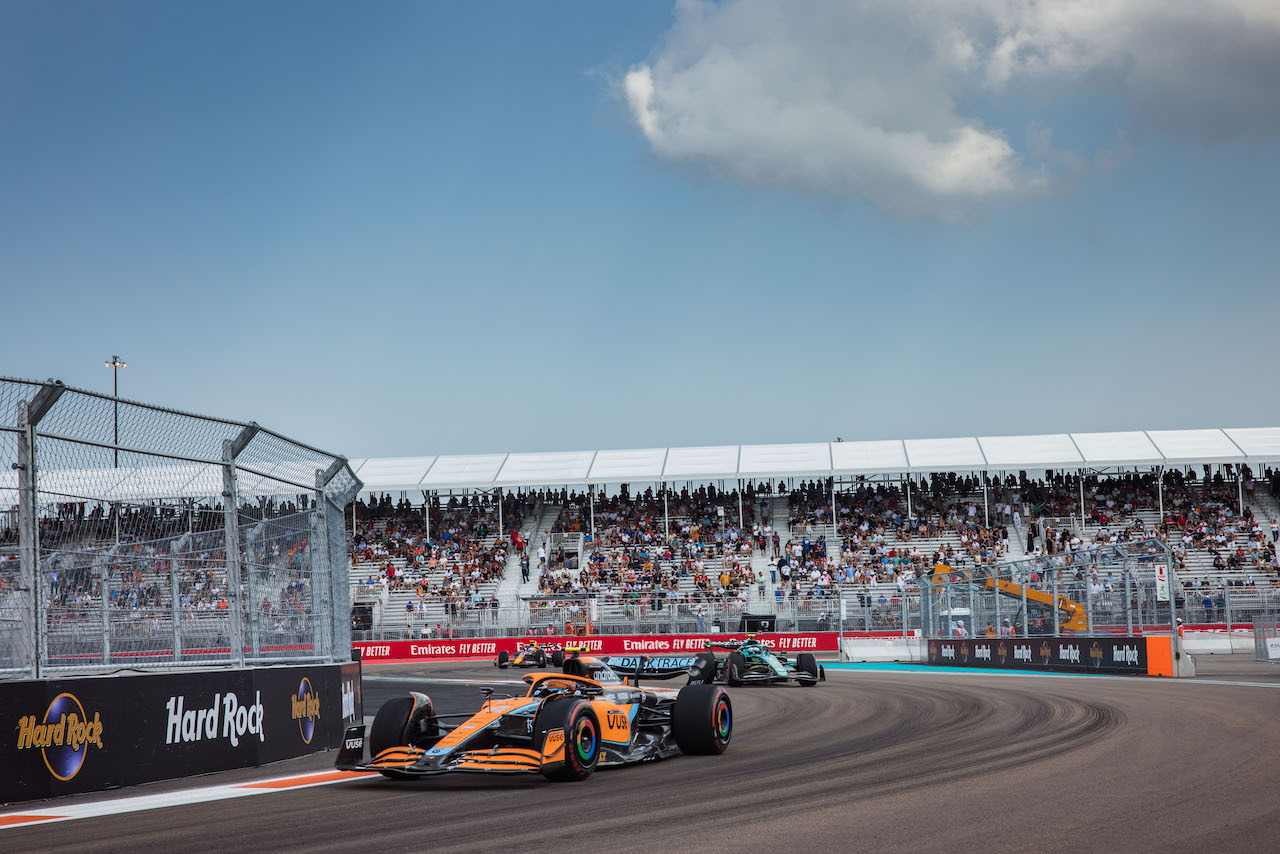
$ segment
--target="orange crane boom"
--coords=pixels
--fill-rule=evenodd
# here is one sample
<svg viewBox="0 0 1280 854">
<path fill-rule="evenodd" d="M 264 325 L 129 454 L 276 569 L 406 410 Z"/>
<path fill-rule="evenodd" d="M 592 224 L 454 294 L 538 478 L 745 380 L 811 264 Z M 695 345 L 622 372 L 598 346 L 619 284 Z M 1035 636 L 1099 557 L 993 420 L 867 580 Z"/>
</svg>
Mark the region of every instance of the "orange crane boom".
<svg viewBox="0 0 1280 854">
<path fill-rule="evenodd" d="M 1025 595 L 1027 601 L 1035 602 L 1048 608 L 1054 607 L 1055 599 L 1057 608 L 1060 613 L 1059 622 L 1059 630 L 1085 631 L 1088 623 L 1084 606 L 1062 595 L 1058 596 L 1028 587 L 1010 581 L 1000 580 L 990 577 L 975 579 L 969 570 L 957 569 L 941 563 L 935 566 L 932 576 L 956 574 L 967 580 L 1007 596 L 1020 599 Z"/>
</svg>

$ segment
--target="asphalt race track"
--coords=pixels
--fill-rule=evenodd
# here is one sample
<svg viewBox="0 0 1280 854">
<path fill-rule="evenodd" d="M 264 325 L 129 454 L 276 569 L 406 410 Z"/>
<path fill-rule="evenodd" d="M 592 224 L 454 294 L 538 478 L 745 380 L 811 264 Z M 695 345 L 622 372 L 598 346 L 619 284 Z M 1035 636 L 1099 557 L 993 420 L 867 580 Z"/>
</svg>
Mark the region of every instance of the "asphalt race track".
<svg viewBox="0 0 1280 854">
<path fill-rule="evenodd" d="M 555 784 L 538 778 L 444 777 L 409 783 L 370 779 L 273 794 L 9 830 L 0 835 L 4 851 L 85 852 L 428 851 L 532 850 L 655 851 L 1070 851 L 1273 851 L 1280 837 L 1280 667 L 1237 661 L 1201 663 L 1202 679 L 1177 682 L 1137 678 L 1014 676 L 828 669 L 828 682 L 813 689 L 790 687 L 731 689 L 736 719 L 732 745 L 722 757 L 687 757 L 598 773 L 583 783 Z M 365 713 L 411 685 L 427 690 L 441 713 L 474 710 L 480 701 L 477 685 L 522 675 L 475 664 L 365 667 Z M 332 754 L 235 773 L 249 780 L 320 769 L 332 763 Z M 225 774 L 122 790 L 118 798 L 228 780 Z M 500 693 L 521 686 L 494 684 Z"/>
</svg>

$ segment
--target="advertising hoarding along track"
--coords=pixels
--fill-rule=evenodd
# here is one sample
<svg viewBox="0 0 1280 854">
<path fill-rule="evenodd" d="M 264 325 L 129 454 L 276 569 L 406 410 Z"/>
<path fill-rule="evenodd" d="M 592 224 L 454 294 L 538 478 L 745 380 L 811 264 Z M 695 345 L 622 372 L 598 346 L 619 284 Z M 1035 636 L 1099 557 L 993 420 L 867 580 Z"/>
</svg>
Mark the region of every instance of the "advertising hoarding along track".
<svg viewBox="0 0 1280 854">
<path fill-rule="evenodd" d="M 336 747 L 347 725 L 362 722 L 360 664 L 287 666 L 0 683 L 0 768 L 0 801 L 16 801 L 64 795 L 267 763 Z"/>
<path fill-rule="evenodd" d="M 355 642 L 352 647 L 360 650 L 362 661 L 369 662 L 441 661 L 494 658 L 503 650 L 513 655 L 520 645 L 533 641 L 543 644 L 583 648 L 593 654 L 610 655 L 637 653 L 653 654 L 672 653 L 691 653 L 703 650 L 707 641 L 743 640 L 746 636 L 743 632 L 723 634 L 658 635 L 598 635 L 586 637 L 560 637 L 530 636 L 494 638 L 439 639 Z M 838 632 L 811 632 L 807 633 L 771 633 L 755 635 L 759 640 L 776 651 L 786 653 L 835 651 L 838 647 Z M 900 632 L 858 635 L 864 637 L 902 638 Z M 846 632 L 845 638 L 854 636 Z"/>
<path fill-rule="evenodd" d="M 1147 650 L 1148 639 L 1143 637 L 1071 637 L 1032 636 L 1018 638 L 936 639 L 928 641 L 928 664 L 939 666 L 997 669 L 1048 670 L 1067 672 L 1147 675 L 1148 671 Z"/>
</svg>

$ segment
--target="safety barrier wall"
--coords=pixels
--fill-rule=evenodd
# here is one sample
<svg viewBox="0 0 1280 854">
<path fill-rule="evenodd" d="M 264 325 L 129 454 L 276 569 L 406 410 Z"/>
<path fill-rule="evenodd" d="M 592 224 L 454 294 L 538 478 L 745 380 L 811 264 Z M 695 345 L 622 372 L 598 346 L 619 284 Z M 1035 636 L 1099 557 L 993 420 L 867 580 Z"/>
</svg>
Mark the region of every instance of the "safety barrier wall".
<svg viewBox="0 0 1280 854">
<path fill-rule="evenodd" d="M 0 769 L 0 802 L 52 797 L 267 763 L 336 747 L 347 725 L 362 722 L 360 663 L 287 666 L 166 674 L 0 682 Z"/>
<path fill-rule="evenodd" d="M 582 648 L 602 655 L 634 653 L 696 652 L 702 650 L 708 641 L 742 640 L 747 636 L 742 633 L 691 635 L 610 635 L 583 637 L 514 637 L 479 639 L 440 639 L 379 642 L 357 642 L 353 644 L 365 662 L 381 662 L 433 660 L 438 661 L 494 658 L 503 651 L 513 654 L 521 644 L 533 641 L 547 645 L 559 645 Z M 768 633 L 754 635 L 759 640 L 779 652 L 828 652 L 837 650 L 840 641 L 838 632 L 815 632 L 811 633 Z M 888 632 L 882 637 L 901 637 Z"/>
<path fill-rule="evenodd" d="M 929 640 L 927 660 L 929 665 L 941 666 L 1016 670 L 1033 670 L 1084 673 L 1111 673 L 1147 675 L 1153 670 L 1148 665 L 1168 658 L 1169 637 L 1160 637 L 1033 637 L 1025 638 Z M 1164 655 L 1153 654 L 1148 647 L 1153 644 L 1164 647 Z"/>
</svg>

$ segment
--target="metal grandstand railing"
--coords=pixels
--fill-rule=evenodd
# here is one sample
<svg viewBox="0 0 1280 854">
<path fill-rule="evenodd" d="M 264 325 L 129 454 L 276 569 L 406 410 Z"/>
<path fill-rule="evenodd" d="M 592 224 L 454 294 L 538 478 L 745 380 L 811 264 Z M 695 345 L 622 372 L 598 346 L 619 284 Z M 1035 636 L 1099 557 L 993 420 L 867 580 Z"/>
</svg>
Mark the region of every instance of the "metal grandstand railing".
<svg viewBox="0 0 1280 854">
<path fill-rule="evenodd" d="M 0 605 L 0 678 L 44 677 L 66 672 L 349 658 L 347 546 L 342 509 L 361 486 L 345 460 L 250 423 L 187 413 L 47 382 L 0 378 Z"/>
</svg>

